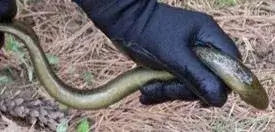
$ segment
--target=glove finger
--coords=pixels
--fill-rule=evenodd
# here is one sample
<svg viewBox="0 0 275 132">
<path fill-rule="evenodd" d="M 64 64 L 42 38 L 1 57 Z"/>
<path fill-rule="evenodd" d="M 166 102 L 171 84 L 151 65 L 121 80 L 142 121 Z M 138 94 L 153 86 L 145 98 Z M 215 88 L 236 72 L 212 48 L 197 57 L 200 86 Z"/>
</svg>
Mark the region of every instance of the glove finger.
<svg viewBox="0 0 275 132">
<path fill-rule="evenodd" d="M 164 102 L 177 100 L 192 101 L 199 100 L 199 99 L 193 92 L 189 90 L 185 84 L 178 81 L 178 80 L 174 80 L 170 82 L 159 82 L 161 81 L 151 83 L 146 85 L 140 89 L 140 90 L 142 94 L 140 97 L 140 102 L 145 105 L 152 105 L 160 103 L 164 103 Z"/>
<path fill-rule="evenodd" d="M 0 32 L 0 50 L 3 46 L 5 41 L 4 34 L 5 33 Z"/>
<path fill-rule="evenodd" d="M 162 56 L 164 59 L 169 61 L 164 64 L 167 64 L 167 71 L 171 72 L 175 76 L 182 81 L 186 82 L 186 84 L 196 95 L 200 97 L 201 101 L 202 101 L 211 106 L 221 107 L 226 102 L 227 98 L 227 89 L 224 83 L 199 60 L 195 54 L 191 49 L 187 49 L 184 47 L 176 46 L 178 47 L 177 49 L 173 49 L 173 56 L 172 56 L 168 54 Z"/>
<path fill-rule="evenodd" d="M 17 12 L 17 9 L 16 0 L 0 0 L 0 6 L 1 4 L 0 13 L 0 21 L 3 22 L 11 22 L 11 21 L 15 16 Z"/>
<path fill-rule="evenodd" d="M 236 45 L 232 39 L 227 35 L 215 21 L 211 18 L 207 24 L 203 25 L 197 36 L 197 39 L 200 43 L 209 44 L 217 48 L 233 57 L 241 59 L 241 55 Z"/>
</svg>

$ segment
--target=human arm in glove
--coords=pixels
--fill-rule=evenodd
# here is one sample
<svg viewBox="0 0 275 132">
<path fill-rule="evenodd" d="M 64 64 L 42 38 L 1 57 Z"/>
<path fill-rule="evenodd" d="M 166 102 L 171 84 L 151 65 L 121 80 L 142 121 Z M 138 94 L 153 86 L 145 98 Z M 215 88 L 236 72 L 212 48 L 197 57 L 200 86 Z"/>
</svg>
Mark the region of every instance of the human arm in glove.
<svg viewBox="0 0 275 132">
<path fill-rule="evenodd" d="M 153 83 L 142 88 L 141 89 L 142 94 L 140 98 L 141 103 L 146 104 L 152 104 L 179 99 L 180 100 L 200 100 L 206 105 L 220 107 L 226 102 L 229 91 L 223 82 L 214 74 L 202 64 L 192 51 L 192 47 L 197 43 L 204 44 L 209 44 L 227 53 L 232 56 L 240 58 L 239 52 L 235 44 L 230 38 L 219 26 L 212 17 L 204 13 L 186 10 L 169 6 L 163 3 L 159 3 L 155 0 L 73 0 L 85 11 L 87 15 L 95 24 L 103 32 L 114 42 L 114 44 L 136 62 L 144 66 L 161 70 L 166 70 L 174 75 L 179 79 L 169 83 L 159 82 Z M 191 90 L 190 84 L 196 88 Z"/>
<path fill-rule="evenodd" d="M 11 22 L 13 18 L 14 18 L 17 12 L 16 1 L 14 0 L 0 0 L 0 22 Z M 3 45 L 4 43 L 4 34 L 0 32 L 0 49 Z"/>
</svg>

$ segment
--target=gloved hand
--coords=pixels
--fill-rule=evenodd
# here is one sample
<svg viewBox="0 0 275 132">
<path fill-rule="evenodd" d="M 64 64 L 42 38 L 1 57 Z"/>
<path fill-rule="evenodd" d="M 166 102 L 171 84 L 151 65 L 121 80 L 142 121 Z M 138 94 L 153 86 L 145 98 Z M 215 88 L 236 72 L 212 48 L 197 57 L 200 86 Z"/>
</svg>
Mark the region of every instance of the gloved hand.
<svg viewBox="0 0 275 132">
<path fill-rule="evenodd" d="M 0 0 L 0 22 L 11 22 L 12 20 L 15 16 L 17 12 L 17 10 L 16 1 L 14 0 Z M 4 43 L 4 34 L 0 32 L 0 50 L 3 45 Z"/>
<path fill-rule="evenodd" d="M 202 64 L 192 51 L 192 47 L 197 43 L 204 44 L 208 44 L 217 48 L 225 52 L 234 57 L 240 58 L 240 54 L 235 44 L 209 15 L 200 12 L 190 11 L 169 6 L 165 4 L 159 3 L 155 0 L 73 0 L 82 8 L 99 29 L 105 33 L 114 43 L 120 49 L 136 62 L 145 66 L 156 69 L 165 70 L 175 75 L 178 79 L 172 82 L 159 82 L 153 83 L 141 88 L 142 95 L 140 99 L 141 103 L 146 104 L 153 104 L 176 99 L 185 100 L 201 100 L 205 105 L 220 107 L 226 102 L 227 98 L 228 90 L 224 83 L 214 74 Z M 191 85 L 195 87 L 195 90 L 190 88 Z"/>
</svg>

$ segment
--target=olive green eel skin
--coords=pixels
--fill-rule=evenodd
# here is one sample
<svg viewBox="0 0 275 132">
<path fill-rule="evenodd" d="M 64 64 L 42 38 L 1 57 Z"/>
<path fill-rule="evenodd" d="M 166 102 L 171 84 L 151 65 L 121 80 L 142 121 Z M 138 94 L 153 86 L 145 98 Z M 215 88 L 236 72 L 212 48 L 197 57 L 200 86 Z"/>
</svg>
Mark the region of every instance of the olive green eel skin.
<svg viewBox="0 0 275 132">
<path fill-rule="evenodd" d="M 33 66 L 34 66 L 35 72 L 40 82 L 52 97 L 61 103 L 70 107 L 78 109 L 97 109 L 104 108 L 119 101 L 137 90 L 144 85 L 154 80 L 160 80 L 165 81 L 174 79 L 174 76 L 167 72 L 143 68 L 136 68 L 120 75 L 116 78 L 101 86 L 95 89 L 85 90 L 78 90 L 67 85 L 57 77 L 51 68 L 39 43 L 39 41 L 33 30 L 19 22 L 13 22 L 15 23 L 3 24 L 5 23 L 0 24 L 0 31 L 2 31 L 14 35 L 23 41 L 30 55 Z M 232 89 L 239 94 L 244 101 L 259 109 L 263 109 L 267 108 L 269 101 L 266 92 L 252 72 L 248 69 L 240 62 L 214 49 L 210 48 L 198 46 L 194 48 L 195 52 L 202 61 L 228 85 L 228 87 Z"/>
</svg>

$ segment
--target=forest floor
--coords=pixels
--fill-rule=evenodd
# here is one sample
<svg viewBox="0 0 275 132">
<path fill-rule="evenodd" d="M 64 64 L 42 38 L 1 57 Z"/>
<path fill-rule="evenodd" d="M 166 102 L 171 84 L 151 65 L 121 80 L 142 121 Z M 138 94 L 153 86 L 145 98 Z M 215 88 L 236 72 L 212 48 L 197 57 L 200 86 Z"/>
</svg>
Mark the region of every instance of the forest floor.
<svg viewBox="0 0 275 132">
<path fill-rule="evenodd" d="M 161 1 L 174 6 L 205 12 L 213 16 L 224 30 L 236 43 L 242 54 L 244 64 L 250 68 L 259 79 L 264 87 L 267 91 L 270 99 L 270 106 L 265 110 L 260 111 L 246 104 L 234 93 L 231 94 L 226 104 L 221 108 L 200 108 L 199 102 L 192 102 L 174 101 L 152 106 L 145 106 L 139 103 L 140 92 L 135 93 L 106 109 L 89 111 L 71 110 L 70 117 L 69 131 L 74 131 L 76 125 L 79 120 L 85 117 L 93 121 L 91 127 L 95 131 L 157 131 L 165 132 L 192 131 L 253 132 L 259 132 L 264 131 L 269 132 L 274 131 L 275 121 L 275 2 L 271 0 L 187 0 L 163 0 Z M 19 12 L 15 19 L 23 21 L 30 25 L 39 37 L 43 50 L 47 53 L 56 73 L 63 81 L 72 86 L 82 89 L 90 88 L 101 85 L 114 78 L 118 75 L 136 66 L 132 61 L 127 58 L 117 50 L 103 33 L 94 26 L 94 25 L 78 7 L 69 0 L 18 0 Z M 1 94 L 8 93 L 12 95 L 27 91 L 31 93 L 31 97 L 40 97 L 52 100 L 47 94 L 37 80 L 34 74 L 27 52 L 17 45 L 15 40 L 10 36 L 6 48 L 2 50 L 7 58 L 1 58 L 0 69 L 3 71 L 9 68 L 9 74 L 1 75 L 0 82 L 2 89 Z M 22 123 L 22 119 L 12 118 L 12 116 L 2 112 L 0 123 L 0 128 L 4 131 L 49 131 L 48 126 L 44 126 L 26 123 Z"/>
</svg>

